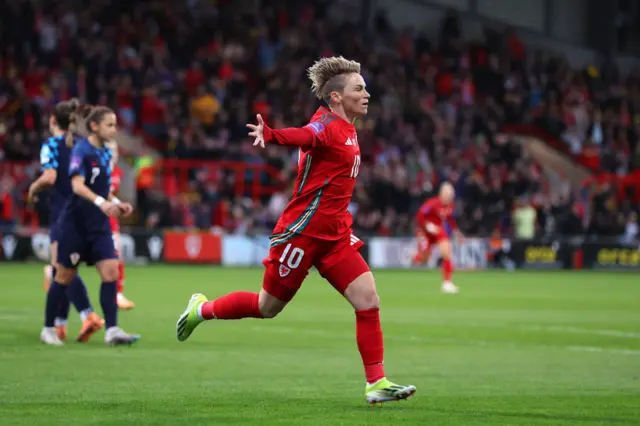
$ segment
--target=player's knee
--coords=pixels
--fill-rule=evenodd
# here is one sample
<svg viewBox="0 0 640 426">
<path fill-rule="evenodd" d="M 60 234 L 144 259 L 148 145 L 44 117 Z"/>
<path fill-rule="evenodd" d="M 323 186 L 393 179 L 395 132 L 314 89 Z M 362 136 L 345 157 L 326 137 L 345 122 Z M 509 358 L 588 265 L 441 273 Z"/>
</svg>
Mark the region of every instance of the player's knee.
<svg viewBox="0 0 640 426">
<path fill-rule="evenodd" d="M 263 290 L 261 290 L 259 294 L 258 302 L 258 306 L 263 318 L 268 319 L 275 318 L 284 308 L 286 306 L 287 302 L 280 300 Z"/>
<path fill-rule="evenodd" d="M 380 304 L 380 299 L 376 289 L 375 282 L 372 272 L 366 272 L 354 280 L 347 288 L 344 294 L 347 299 L 356 310 L 365 310 L 379 308 Z"/>
<path fill-rule="evenodd" d="M 452 249 L 451 244 L 449 240 L 442 240 L 439 242 L 439 246 L 441 253 L 441 255 L 443 259 L 450 260 L 452 256 Z"/>
<path fill-rule="evenodd" d="M 106 282 L 117 281 L 118 277 L 118 271 L 116 266 L 115 268 L 111 268 L 105 269 L 105 271 L 101 274 L 102 278 L 103 281 Z"/>
<path fill-rule="evenodd" d="M 76 270 L 71 268 L 67 268 L 57 265 L 55 273 L 55 281 L 62 285 L 66 285 L 70 284 L 76 274 Z"/>
<path fill-rule="evenodd" d="M 111 260 L 103 261 L 96 265 L 101 277 L 102 281 L 105 282 L 117 281 L 118 277 L 118 261 L 114 259 L 109 259 Z"/>
</svg>

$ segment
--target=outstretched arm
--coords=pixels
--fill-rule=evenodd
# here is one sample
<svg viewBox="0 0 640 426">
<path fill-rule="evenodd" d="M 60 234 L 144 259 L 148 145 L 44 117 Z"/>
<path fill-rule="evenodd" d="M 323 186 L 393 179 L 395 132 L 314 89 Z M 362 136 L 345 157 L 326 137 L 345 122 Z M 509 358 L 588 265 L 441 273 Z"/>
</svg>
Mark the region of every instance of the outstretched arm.
<svg viewBox="0 0 640 426">
<path fill-rule="evenodd" d="M 316 137 L 312 130 L 306 127 L 298 128 L 272 129 L 265 125 L 264 130 L 264 134 L 265 142 L 291 146 L 311 146 L 315 144 Z"/>
<path fill-rule="evenodd" d="M 266 143 L 273 143 L 281 145 L 302 147 L 307 146 L 312 146 L 322 143 L 318 135 L 325 127 L 320 123 L 312 123 L 304 127 L 300 128 L 273 129 L 265 124 L 260 114 L 256 114 L 258 125 L 251 124 L 247 124 L 247 127 L 252 130 L 248 136 L 254 137 L 254 146 L 260 145 L 263 149 Z M 322 125 L 322 129 L 317 128 Z"/>
</svg>

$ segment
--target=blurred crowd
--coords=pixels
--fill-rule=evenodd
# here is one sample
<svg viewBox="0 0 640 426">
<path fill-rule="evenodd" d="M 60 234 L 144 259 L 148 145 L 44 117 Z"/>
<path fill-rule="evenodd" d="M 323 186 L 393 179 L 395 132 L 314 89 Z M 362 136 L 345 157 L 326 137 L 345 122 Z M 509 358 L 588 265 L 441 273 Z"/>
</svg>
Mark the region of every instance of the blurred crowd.
<svg viewBox="0 0 640 426">
<path fill-rule="evenodd" d="M 319 105 L 310 93 L 304 69 L 320 56 L 341 55 L 360 61 L 372 100 L 369 116 L 357 123 L 363 162 L 351 208 L 357 233 L 388 235 L 411 233 L 415 210 L 445 179 L 454 183 L 458 194 L 456 212 L 461 230 L 472 235 L 578 234 L 624 235 L 638 208 L 606 187 L 598 187 L 596 196 L 582 197 L 568 189 L 552 192 L 543 168 L 501 129 L 507 124 L 533 124 L 561 140 L 574 154 L 587 153 L 598 158 L 601 169 L 623 175 L 638 165 L 640 125 L 640 73 L 625 77 L 610 62 L 574 71 L 560 55 L 527 49 L 514 32 L 486 29 L 484 40 L 464 41 L 454 12 L 445 17 L 436 37 L 410 29 L 394 29 L 383 10 L 375 13 L 370 28 L 344 19 L 341 2 L 322 0 L 236 1 L 98 0 L 87 2 L 76 0 L 31 2 L 0 0 L 0 14 L 3 18 L 0 48 L 0 158 L 6 160 L 37 161 L 39 146 L 46 133 L 47 114 L 58 101 L 73 97 L 114 107 L 123 129 L 141 135 L 168 159 L 212 160 L 249 163 L 256 167 L 242 173 L 198 167 L 188 171 L 186 186 L 172 170 L 156 167 L 155 181 L 144 192 L 140 226 L 221 226 L 231 233 L 269 230 L 286 204 L 297 165 L 297 152 L 272 146 L 261 152 L 251 147 L 245 126 L 259 112 L 273 128 L 304 125 Z M 37 164 L 0 173 L 0 223 L 14 223 L 25 186 L 37 171 Z M 275 191 L 257 195 L 238 189 L 238 181 L 256 182 Z M 20 221 L 36 220 L 26 213 Z"/>
</svg>

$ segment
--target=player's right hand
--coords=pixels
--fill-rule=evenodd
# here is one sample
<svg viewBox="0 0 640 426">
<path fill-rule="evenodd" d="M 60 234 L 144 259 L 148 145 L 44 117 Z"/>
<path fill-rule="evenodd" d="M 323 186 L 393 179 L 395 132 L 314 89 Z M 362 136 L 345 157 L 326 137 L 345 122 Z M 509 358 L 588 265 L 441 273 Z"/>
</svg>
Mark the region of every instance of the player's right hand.
<svg viewBox="0 0 640 426">
<path fill-rule="evenodd" d="M 256 116 L 258 123 L 257 125 L 251 124 L 247 124 L 246 127 L 252 130 L 248 135 L 254 138 L 253 146 L 260 145 L 261 149 L 265 147 L 264 134 L 264 122 L 261 116 L 261 114 L 257 114 Z"/>
<path fill-rule="evenodd" d="M 122 212 L 118 206 L 108 201 L 105 201 L 100 207 L 101 210 L 106 216 L 111 217 L 118 217 L 120 216 Z"/>
</svg>

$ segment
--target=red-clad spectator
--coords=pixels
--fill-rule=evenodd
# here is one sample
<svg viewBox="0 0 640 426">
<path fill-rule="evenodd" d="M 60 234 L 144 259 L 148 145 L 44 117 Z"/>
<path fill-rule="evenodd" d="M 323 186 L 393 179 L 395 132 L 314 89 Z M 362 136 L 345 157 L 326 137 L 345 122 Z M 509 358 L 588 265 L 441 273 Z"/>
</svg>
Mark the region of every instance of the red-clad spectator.
<svg viewBox="0 0 640 426">
<path fill-rule="evenodd" d="M 151 86 L 144 89 L 141 101 L 140 121 L 144 130 L 152 136 L 158 137 L 164 134 L 165 130 L 165 117 L 166 109 L 163 103 L 157 95 L 157 90 L 155 87 Z"/>
</svg>

